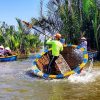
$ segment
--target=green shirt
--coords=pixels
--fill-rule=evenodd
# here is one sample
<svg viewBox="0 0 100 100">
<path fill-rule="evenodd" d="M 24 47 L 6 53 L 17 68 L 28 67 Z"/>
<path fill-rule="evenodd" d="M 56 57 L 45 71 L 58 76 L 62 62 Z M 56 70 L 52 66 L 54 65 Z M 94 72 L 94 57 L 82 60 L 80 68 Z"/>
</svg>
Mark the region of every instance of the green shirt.
<svg viewBox="0 0 100 100">
<path fill-rule="evenodd" d="M 49 39 L 46 43 L 47 44 L 51 44 L 52 46 L 52 55 L 55 56 L 59 56 L 61 50 L 62 52 L 63 50 L 63 46 L 61 42 L 57 40 L 53 40 Z"/>
</svg>

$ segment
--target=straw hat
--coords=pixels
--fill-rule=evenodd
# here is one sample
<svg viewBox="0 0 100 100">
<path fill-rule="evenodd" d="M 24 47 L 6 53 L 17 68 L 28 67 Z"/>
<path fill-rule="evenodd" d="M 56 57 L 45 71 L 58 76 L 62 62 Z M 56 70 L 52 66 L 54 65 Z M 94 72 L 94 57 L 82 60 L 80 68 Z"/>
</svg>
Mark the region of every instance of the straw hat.
<svg viewBox="0 0 100 100">
<path fill-rule="evenodd" d="M 3 49 L 4 47 L 2 44 L 0 47 L 1 48 Z"/>
</svg>

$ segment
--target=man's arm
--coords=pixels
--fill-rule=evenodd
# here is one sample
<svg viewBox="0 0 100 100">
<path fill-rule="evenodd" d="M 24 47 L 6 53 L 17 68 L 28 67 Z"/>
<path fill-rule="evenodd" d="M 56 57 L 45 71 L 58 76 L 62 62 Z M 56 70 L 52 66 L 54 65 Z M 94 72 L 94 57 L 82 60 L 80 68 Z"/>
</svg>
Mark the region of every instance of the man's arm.
<svg viewBox="0 0 100 100">
<path fill-rule="evenodd" d="M 52 39 L 50 37 L 49 40 L 47 40 L 46 44 L 52 44 Z"/>
</svg>

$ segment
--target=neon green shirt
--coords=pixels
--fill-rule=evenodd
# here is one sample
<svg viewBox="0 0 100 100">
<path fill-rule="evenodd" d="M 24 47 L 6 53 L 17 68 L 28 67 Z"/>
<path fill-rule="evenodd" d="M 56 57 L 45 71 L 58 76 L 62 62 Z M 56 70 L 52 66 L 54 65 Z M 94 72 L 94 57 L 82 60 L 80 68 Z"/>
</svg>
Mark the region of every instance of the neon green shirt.
<svg viewBox="0 0 100 100">
<path fill-rule="evenodd" d="M 57 40 L 53 40 L 49 39 L 46 43 L 47 44 L 51 44 L 52 46 L 52 55 L 55 56 L 59 56 L 61 50 L 62 52 L 63 50 L 63 46 L 61 42 Z"/>
</svg>

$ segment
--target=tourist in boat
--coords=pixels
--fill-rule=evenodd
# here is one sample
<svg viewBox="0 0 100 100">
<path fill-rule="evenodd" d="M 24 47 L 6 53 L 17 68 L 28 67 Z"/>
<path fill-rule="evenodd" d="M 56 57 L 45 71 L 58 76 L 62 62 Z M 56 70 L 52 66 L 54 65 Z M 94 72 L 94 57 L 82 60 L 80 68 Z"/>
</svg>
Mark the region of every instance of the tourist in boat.
<svg viewBox="0 0 100 100">
<path fill-rule="evenodd" d="M 8 47 L 7 46 L 4 50 L 4 55 L 7 56 L 11 56 L 12 54 L 11 49 Z"/>
<path fill-rule="evenodd" d="M 84 50 L 87 50 L 87 39 L 84 37 L 82 37 L 80 43 L 81 41 L 80 46 L 86 49 Z"/>
<path fill-rule="evenodd" d="M 54 39 L 53 41 L 51 37 L 49 40 L 47 40 L 46 44 L 51 44 L 52 48 L 52 55 L 50 59 L 51 60 L 49 64 L 47 72 L 48 72 L 49 75 L 51 72 L 51 66 L 54 70 L 55 68 L 55 61 L 59 56 L 60 52 L 63 51 L 63 44 L 60 42 L 61 34 L 57 33 L 54 35 Z"/>
<path fill-rule="evenodd" d="M 4 46 L 2 44 L 0 47 L 0 57 L 3 57 L 4 55 Z"/>
<path fill-rule="evenodd" d="M 81 37 L 79 45 L 80 46 L 86 50 L 87 50 L 87 39 L 85 37 Z M 74 53 L 76 53 L 76 55 L 80 55 L 80 59 L 83 60 L 83 52 L 79 49 L 75 48 L 77 49 L 74 49 Z"/>
</svg>

